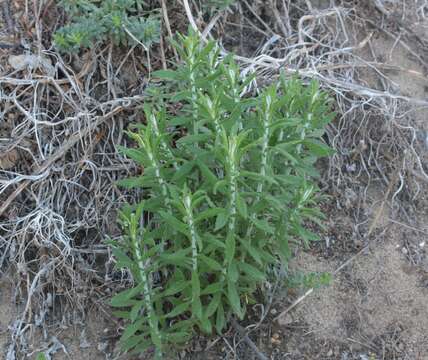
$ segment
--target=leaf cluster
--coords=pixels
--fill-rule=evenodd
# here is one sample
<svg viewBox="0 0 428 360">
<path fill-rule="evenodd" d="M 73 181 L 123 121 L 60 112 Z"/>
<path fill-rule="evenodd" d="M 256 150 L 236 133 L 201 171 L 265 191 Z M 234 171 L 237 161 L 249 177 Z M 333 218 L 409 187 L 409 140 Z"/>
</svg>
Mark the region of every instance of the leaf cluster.
<svg viewBox="0 0 428 360">
<path fill-rule="evenodd" d="M 333 117 L 328 99 L 315 81 L 305 87 L 300 80 L 282 78 L 256 94 L 248 94 L 248 87 L 254 79 L 250 76 L 242 76 L 232 57 L 222 58 L 215 42 L 204 45 L 196 34 L 191 33 L 187 36 L 179 36 L 175 45 L 182 61 L 174 70 L 160 70 L 153 75 L 163 80 L 164 85 L 150 88 L 151 100 L 144 106 L 145 124 L 136 124 L 128 134 L 137 146 L 121 148 L 122 152 L 141 166 L 143 175 L 122 180 L 120 186 L 144 188 L 145 199 L 137 204 L 129 205 L 122 210 L 120 219 L 124 233 L 122 240 L 112 244 L 119 268 L 129 268 L 133 275 L 136 286 L 116 295 L 111 304 L 120 309 L 116 314 L 130 322 L 122 337 L 123 350 L 140 352 L 154 344 L 159 358 L 171 344 L 179 345 L 188 341 L 195 331 L 223 333 L 232 315 L 242 320 L 248 305 L 255 302 L 255 292 L 268 281 L 269 268 L 289 260 L 293 246 L 317 240 L 317 236 L 304 226 L 307 221 L 319 223 L 323 216 L 316 206 L 319 196 L 315 180 L 318 175 L 314 165 L 318 157 L 330 155 L 330 149 L 320 141 L 326 125 Z"/>
<path fill-rule="evenodd" d="M 134 43 L 135 39 L 142 43 L 148 48 L 153 42 L 158 42 L 160 35 L 160 22 L 157 16 L 149 13 L 146 9 L 145 1 L 139 0 L 61 0 L 60 4 L 64 9 L 68 17 L 69 23 L 57 31 L 53 36 L 55 45 L 60 51 L 69 52 L 77 51 L 82 48 L 89 48 L 95 44 L 104 42 L 108 40 L 113 42 L 116 45 L 126 45 Z"/>
</svg>

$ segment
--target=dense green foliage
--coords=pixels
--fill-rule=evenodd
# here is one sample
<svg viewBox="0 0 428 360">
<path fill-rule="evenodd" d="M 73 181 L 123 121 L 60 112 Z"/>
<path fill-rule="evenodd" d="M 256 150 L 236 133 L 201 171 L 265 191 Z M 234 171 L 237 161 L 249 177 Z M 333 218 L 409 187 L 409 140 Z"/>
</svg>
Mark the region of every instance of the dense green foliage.
<svg viewBox="0 0 428 360">
<path fill-rule="evenodd" d="M 294 246 L 316 240 L 317 236 L 304 226 L 307 221 L 318 223 L 323 216 L 316 206 L 319 194 L 314 180 L 318 175 L 313 163 L 321 156 L 328 156 L 331 150 L 320 141 L 325 125 L 333 118 L 327 98 L 315 82 L 305 87 L 299 79 L 287 80 L 283 77 L 259 93 L 248 96 L 246 89 L 253 79 L 241 76 L 239 68 L 231 57 L 221 59 L 216 44 L 203 45 L 197 35 L 180 36 L 176 47 L 182 60 L 175 70 L 159 71 L 153 75 L 164 80 L 164 86 L 150 88 L 151 99 L 145 106 L 146 124 L 136 124 L 128 136 L 135 141 L 137 147 L 123 148 L 123 152 L 142 167 L 143 175 L 121 181 L 122 186 L 144 188 L 145 200 L 124 208 L 119 218 L 125 234 L 120 241 L 112 242 L 118 268 L 129 268 L 135 282 L 135 286 L 116 295 L 110 304 L 120 309 L 115 314 L 129 321 L 121 340 L 124 350 L 139 352 L 154 345 L 158 359 L 168 346 L 188 341 L 197 329 L 209 334 L 213 332 L 223 333 L 231 316 L 243 319 L 247 305 L 255 302 L 255 293 L 268 279 L 269 269 L 280 263 L 286 264 Z"/>
<path fill-rule="evenodd" d="M 82 48 L 87 48 L 95 44 L 110 41 L 116 45 L 124 45 L 135 42 L 136 39 L 147 47 L 159 40 L 160 32 L 160 23 L 158 17 L 145 10 L 145 1 L 139 0 L 61 0 L 60 4 L 64 9 L 68 17 L 68 23 L 54 34 L 54 42 L 56 47 L 62 51 L 76 51 Z"/>
<path fill-rule="evenodd" d="M 110 42 L 116 45 L 129 45 L 138 41 L 148 48 L 154 43 L 158 42 L 160 37 L 160 30 L 159 11 L 149 8 L 148 1 L 137 0 L 59 0 L 59 4 L 64 10 L 67 17 L 67 24 L 58 30 L 53 37 L 55 46 L 61 51 L 68 52 L 74 52 L 84 48 L 88 48 L 100 43 Z M 201 7 L 204 12 L 209 12 L 223 10 L 233 4 L 236 0 L 202 0 Z"/>
</svg>

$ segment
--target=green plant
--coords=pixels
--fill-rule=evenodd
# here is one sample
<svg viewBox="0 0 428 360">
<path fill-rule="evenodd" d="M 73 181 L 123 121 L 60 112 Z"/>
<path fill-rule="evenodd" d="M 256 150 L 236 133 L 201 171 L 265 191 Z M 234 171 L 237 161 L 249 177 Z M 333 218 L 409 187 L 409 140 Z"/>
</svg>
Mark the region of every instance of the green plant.
<svg viewBox="0 0 428 360">
<path fill-rule="evenodd" d="M 288 80 L 284 77 L 257 94 L 244 95 L 253 77 L 241 77 L 239 69 L 232 57 L 221 58 L 214 42 L 204 46 L 196 34 L 181 36 L 175 45 L 183 61 L 174 70 L 161 70 L 153 75 L 166 81 L 164 87 L 151 87 L 152 104 L 148 101 L 144 108 L 146 123 L 134 125 L 134 130 L 127 135 L 136 142 L 137 148 L 122 148 L 123 153 L 142 166 L 143 175 L 120 181 L 122 186 L 144 188 L 145 199 L 137 204 L 127 206 L 121 211 L 120 220 L 124 233 L 121 241 L 111 242 L 118 267 L 131 270 L 135 285 L 113 297 L 111 305 L 121 309 L 115 314 L 129 321 L 121 339 L 123 350 L 139 352 L 154 345 L 158 359 L 169 345 L 185 343 L 197 329 L 209 334 L 215 331 L 222 334 L 231 316 L 244 317 L 247 305 L 255 302 L 255 292 L 268 281 L 269 268 L 281 262 L 286 264 L 291 255 L 290 247 L 315 240 L 317 236 L 304 227 L 307 221 L 319 223 L 322 215 L 315 205 L 319 196 L 314 180 L 317 175 L 314 164 L 318 157 L 330 155 L 330 149 L 319 141 L 325 126 L 333 117 L 327 98 L 315 81 L 305 87 L 299 79 Z"/>
<path fill-rule="evenodd" d="M 118 45 L 124 45 L 135 42 L 135 39 L 142 43 L 148 48 L 153 42 L 158 42 L 160 35 L 160 23 L 157 16 L 149 14 L 143 18 L 144 10 L 145 1 L 139 0 L 61 0 L 60 4 L 64 9 L 69 19 L 70 23 L 59 29 L 53 36 L 55 45 L 59 50 L 67 52 L 76 51 L 82 48 L 87 48 L 97 43 L 109 40 Z"/>
<path fill-rule="evenodd" d="M 302 287 L 306 289 L 313 288 L 319 288 L 323 286 L 326 286 L 330 284 L 332 280 L 332 274 L 327 272 L 311 272 L 307 273 L 297 272 L 297 273 L 289 275 L 286 281 L 287 287 L 292 288 Z"/>
<path fill-rule="evenodd" d="M 44 353 L 38 353 L 36 357 L 36 360 L 47 360 L 47 359 Z"/>
</svg>

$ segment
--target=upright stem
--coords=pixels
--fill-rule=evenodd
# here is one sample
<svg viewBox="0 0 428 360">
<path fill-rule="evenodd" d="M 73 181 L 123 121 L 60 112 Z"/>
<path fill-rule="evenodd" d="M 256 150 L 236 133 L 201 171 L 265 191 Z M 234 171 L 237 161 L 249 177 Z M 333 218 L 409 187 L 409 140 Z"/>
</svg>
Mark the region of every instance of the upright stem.
<svg viewBox="0 0 428 360">
<path fill-rule="evenodd" d="M 235 248 L 236 222 L 238 188 L 237 181 L 239 174 L 237 166 L 237 153 L 238 147 L 236 134 L 227 136 L 224 132 L 224 144 L 226 148 L 226 161 L 228 170 L 229 184 L 229 202 L 230 200 L 229 209 L 229 217 L 226 241 L 226 248 L 233 249 Z M 224 263 L 225 270 L 229 268 L 234 257 L 233 251 L 224 258 Z M 225 277 L 223 273 L 219 281 L 224 281 Z"/>
<path fill-rule="evenodd" d="M 228 152 L 230 172 L 230 209 L 229 213 L 230 217 L 229 224 L 229 232 L 234 235 L 235 232 L 236 223 L 237 203 L 237 191 L 238 193 L 237 180 L 238 174 L 236 165 L 237 147 L 236 137 L 229 137 L 229 150 Z"/>
<path fill-rule="evenodd" d="M 176 170 L 178 169 L 178 165 L 173 154 L 171 150 L 163 138 L 161 138 L 160 143 L 160 145 L 162 148 L 168 155 L 172 161 L 174 169 Z M 155 115 L 150 113 L 149 120 L 150 121 L 155 135 L 159 138 L 161 137 L 157 120 Z"/>
<path fill-rule="evenodd" d="M 215 130 L 217 134 L 220 134 L 221 130 L 220 124 L 219 123 L 219 119 L 220 115 L 218 112 L 218 105 L 213 103 L 212 99 L 208 97 L 206 99 L 206 104 L 211 120 L 214 124 Z"/>
<path fill-rule="evenodd" d="M 262 144 L 261 159 L 261 163 L 260 174 L 265 177 L 266 171 L 268 151 L 268 147 L 270 135 L 270 127 L 272 111 L 271 107 L 272 105 L 272 99 L 270 95 L 271 94 L 267 94 L 265 99 L 266 103 L 266 107 L 264 110 L 265 113 L 263 117 L 263 135 Z M 257 190 L 258 194 L 257 198 L 259 199 L 261 194 L 263 190 L 263 182 L 258 184 Z"/>
<path fill-rule="evenodd" d="M 198 237 L 195 226 L 193 214 L 191 204 L 191 198 L 189 194 L 184 195 L 184 199 L 183 203 L 186 211 L 187 223 L 191 236 L 192 259 L 192 270 L 197 271 L 198 264 L 197 260 L 198 252 L 197 245 L 198 241 Z"/>
<path fill-rule="evenodd" d="M 193 131 L 195 135 L 198 134 L 199 131 L 197 123 L 198 118 L 197 113 L 197 100 L 198 96 L 197 92 L 196 81 L 195 71 L 196 65 L 196 59 L 195 54 L 197 45 L 194 40 L 189 46 L 189 52 L 187 61 L 189 65 L 189 77 L 191 92 L 192 111 L 193 125 Z"/>
<path fill-rule="evenodd" d="M 170 210 L 170 206 L 168 196 L 168 191 L 166 183 L 162 177 L 160 171 L 160 167 L 155 158 L 153 154 L 150 150 L 151 149 L 146 149 L 146 151 L 152 166 L 155 170 L 155 175 L 161 188 L 162 194 L 163 195 L 166 207 Z"/>
<path fill-rule="evenodd" d="M 138 223 L 135 214 L 131 214 L 131 219 L 129 226 L 129 232 L 132 245 L 134 251 L 134 255 L 137 261 L 139 273 L 139 281 L 143 284 L 143 288 L 144 294 L 143 294 L 145 306 L 148 318 L 149 325 L 157 339 L 161 342 L 161 337 L 157 323 L 154 319 L 154 311 L 151 296 L 151 289 L 148 277 L 145 270 L 146 267 L 143 260 L 142 254 L 141 243 L 137 237 L 138 229 L 137 231 Z M 157 352 L 161 354 L 161 349 L 157 349 Z"/>
<path fill-rule="evenodd" d="M 146 153 L 150 161 L 151 165 L 155 170 L 155 176 L 161 188 L 162 194 L 164 200 L 164 204 L 170 213 L 172 213 L 171 205 L 169 200 L 167 184 L 161 175 L 160 167 L 157 161 L 150 145 L 148 141 L 143 141 L 140 136 L 141 141 L 139 145 L 142 145 L 146 151 Z M 165 239 L 162 239 L 160 251 L 163 252 L 165 245 Z"/>
<path fill-rule="evenodd" d="M 262 123 L 263 129 L 261 156 L 260 175 L 265 176 L 266 172 L 268 153 L 268 148 L 270 136 L 270 127 L 272 115 L 272 96 L 268 93 L 265 98 L 265 106 L 263 110 L 264 114 Z M 263 189 L 264 183 L 260 182 L 257 187 L 257 191 L 256 202 L 260 200 Z M 252 222 L 248 228 L 246 236 L 250 244 L 251 242 L 251 233 L 253 229 L 253 224 Z M 253 213 L 252 217 L 253 219 L 257 216 Z M 245 253 L 243 256 L 243 261 L 245 258 Z"/>
</svg>

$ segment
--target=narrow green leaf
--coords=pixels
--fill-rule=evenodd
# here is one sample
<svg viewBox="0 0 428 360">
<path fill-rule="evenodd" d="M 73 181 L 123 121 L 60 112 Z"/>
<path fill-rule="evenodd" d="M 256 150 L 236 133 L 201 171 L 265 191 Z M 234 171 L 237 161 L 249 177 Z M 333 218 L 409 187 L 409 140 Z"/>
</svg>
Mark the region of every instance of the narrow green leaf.
<svg viewBox="0 0 428 360">
<path fill-rule="evenodd" d="M 225 243 L 220 240 L 216 237 L 210 234 L 205 234 L 204 237 L 205 241 L 210 245 L 216 249 L 221 249 L 225 248 Z"/>
<path fill-rule="evenodd" d="M 140 165 L 144 166 L 148 164 L 145 152 L 143 149 L 127 148 L 123 147 L 119 147 L 120 152 L 124 154 L 136 162 Z"/>
<path fill-rule="evenodd" d="M 241 244 L 250 255 L 257 263 L 261 265 L 262 264 L 262 260 L 260 255 L 257 249 L 251 245 L 247 239 L 240 239 L 239 237 L 239 240 Z"/>
<path fill-rule="evenodd" d="M 152 345 L 150 341 L 146 339 L 146 335 L 140 335 L 136 336 L 132 336 L 126 340 L 122 340 L 120 341 L 121 347 L 123 351 L 128 351 L 138 346 L 139 351 L 140 350 L 149 348 Z"/>
<path fill-rule="evenodd" d="M 173 264 L 180 265 L 189 264 L 191 261 L 191 257 L 190 259 L 189 254 L 191 251 L 190 247 L 186 249 L 183 249 L 179 250 L 174 253 L 164 253 L 159 256 L 162 261 L 167 264 Z"/>
<path fill-rule="evenodd" d="M 202 288 L 200 295 L 207 295 L 219 293 L 223 291 L 224 285 L 222 282 L 218 282 L 216 283 L 211 284 L 207 285 L 203 290 Z"/>
<path fill-rule="evenodd" d="M 216 293 L 208 305 L 205 312 L 205 317 L 209 318 L 210 317 L 216 312 L 219 305 L 221 301 L 222 294 L 220 293 Z"/>
<path fill-rule="evenodd" d="M 212 332 L 212 325 L 208 317 L 202 317 L 202 319 L 200 321 L 200 326 L 201 330 L 207 334 L 211 334 Z"/>
<path fill-rule="evenodd" d="M 141 293 L 142 292 L 144 288 L 144 284 L 140 284 L 135 287 L 130 289 L 125 290 L 115 295 L 110 301 L 110 305 L 114 307 L 119 307 L 126 306 L 125 303 L 129 300 L 136 295 Z"/>
<path fill-rule="evenodd" d="M 214 230 L 215 232 L 222 229 L 227 223 L 228 219 L 227 213 L 228 212 L 225 211 L 221 212 L 217 215 Z"/>
<path fill-rule="evenodd" d="M 128 339 L 135 334 L 136 334 L 136 332 L 140 330 L 141 325 L 145 322 L 145 319 L 139 319 L 139 320 L 135 322 L 130 324 L 126 327 L 124 332 L 121 337 L 121 341 L 124 341 Z"/>
<path fill-rule="evenodd" d="M 203 263 L 207 265 L 210 270 L 215 271 L 219 271 L 219 272 L 223 271 L 223 266 L 215 260 L 202 254 L 199 254 L 199 258 Z"/>
<path fill-rule="evenodd" d="M 183 331 L 179 332 L 176 332 L 168 334 L 165 335 L 165 339 L 169 342 L 173 343 L 174 344 L 181 344 L 187 342 L 191 337 L 191 333 Z"/>
<path fill-rule="evenodd" d="M 291 161 L 292 164 L 298 164 L 299 161 L 287 151 L 287 146 L 282 145 L 284 144 L 280 144 L 276 146 L 275 145 L 274 150 L 282 155 L 286 158 Z"/>
<path fill-rule="evenodd" d="M 174 322 L 170 324 L 168 331 L 173 331 L 175 332 L 176 330 L 185 331 L 192 328 L 195 322 L 195 320 L 193 319 L 188 319 L 186 320 L 181 320 L 177 322 L 174 323 Z"/>
<path fill-rule="evenodd" d="M 277 184 L 277 182 L 274 178 L 267 175 L 262 175 L 258 173 L 247 171 L 241 171 L 240 174 L 241 177 L 247 178 L 261 182 L 267 182 L 270 184 Z"/>
<path fill-rule="evenodd" d="M 217 310 L 216 317 L 216 330 L 219 335 L 221 335 L 223 330 L 225 326 L 226 321 L 224 311 L 223 305 L 220 303 Z"/>
<path fill-rule="evenodd" d="M 203 312 L 202 309 L 202 305 L 201 301 L 199 297 L 192 299 L 192 313 L 197 319 L 201 321 L 202 319 Z"/>
<path fill-rule="evenodd" d="M 303 141 L 304 145 L 308 148 L 310 152 L 319 157 L 325 157 L 334 154 L 334 150 L 325 144 L 320 141 L 315 139 L 310 139 L 308 138 Z"/>
<path fill-rule="evenodd" d="M 130 318 L 133 323 L 138 317 L 140 313 L 140 311 L 144 305 L 146 301 L 140 300 L 132 307 L 130 314 Z"/>
<path fill-rule="evenodd" d="M 235 238 L 235 234 L 231 233 L 230 232 L 227 236 L 226 240 L 225 257 L 226 262 L 228 265 L 231 264 L 233 259 L 235 255 L 236 245 Z"/>
<path fill-rule="evenodd" d="M 120 265 L 119 267 L 130 267 L 133 263 L 133 262 L 123 251 L 116 247 L 112 250 L 114 257 L 119 261 L 117 262 L 121 264 Z"/>
<path fill-rule="evenodd" d="M 130 313 L 129 311 L 113 311 L 112 313 L 115 317 L 128 320 L 131 320 Z"/>
<path fill-rule="evenodd" d="M 189 310 L 190 304 L 189 302 L 185 302 L 175 307 L 174 308 L 172 311 L 165 315 L 165 318 L 174 318 L 179 315 Z"/>
<path fill-rule="evenodd" d="M 202 175 L 207 182 L 212 185 L 216 183 L 219 180 L 209 168 L 208 166 L 203 163 L 203 161 L 198 159 L 197 162 L 197 164 L 199 168 Z"/>
<path fill-rule="evenodd" d="M 221 213 L 225 213 L 225 209 L 221 208 L 211 208 L 202 212 L 195 218 L 195 223 L 199 222 L 203 220 L 210 219 L 210 218 L 218 216 Z"/>
<path fill-rule="evenodd" d="M 189 236 L 189 231 L 188 233 L 187 225 L 182 222 L 170 214 L 166 212 L 162 211 L 159 211 L 159 213 L 164 220 L 171 226 L 176 230 L 180 231 L 182 233 L 187 236 Z"/>
<path fill-rule="evenodd" d="M 197 271 L 192 271 L 191 283 L 192 285 L 192 297 L 195 298 L 199 298 L 201 289 L 200 286 L 200 282 L 199 275 Z"/>
<path fill-rule="evenodd" d="M 265 219 L 258 219 L 254 217 L 250 217 L 250 220 L 253 222 L 256 227 L 265 232 L 269 234 L 274 234 L 275 230 Z"/>
<path fill-rule="evenodd" d="M 225 189 L 228 183 L 226 180 L 220 180 L 216 182 L 213 188 L 213 193 L 216 194 L 220 191 L 220 192 Z"/>
<path fill-rule="evenodd" d="M 194 144 L 200 142 L 205 142 L 211 138 L 211 135 L 209 134 L 196 134 L 194 135 L 188 135 L 181 138 L 177 141 L 177 144 L 182 145 L 190 144 Z"/>
<path fill-rule="evenodd" d="M 162 348 L 162 343 L 160 335 L 157 328 L 151 327 L 150 328 L 150 336 L 152 341 L 155 346 L 157 352 L 159 352 Z M 157 320 L 155 323 L 157 324 Z"/>
<path fill-rule="evenodd" d="M 121 187 L 129 189 L 147 186 L 151 183 L 153 183 L 152 179 L 148 180 L 143 174 L 143 176 L 133 177 L 131 177 L 117 181 L 117 185 Z"/>
<path fill-rule="evenodd" d="M 174 174 L 174 175 L 171 180 L 171 182 L 176 183 L 176 182 L 180 183 L 184 181 L 186 177 L 192 170 L 194 166 L 195 165 L 193 161 L 188 161 L 190 162 L 187 162 L 181 166 L 179 168 Z"/>
<path fill-rule="evenodd" d="M 237 197 L 237 206 L 238 212 L 245 220 L 248 216 L 248 212 L 247 205 L 244 199 L 239 195 Z"/>
<path fill-rule="evenodd" d="M 283 255 L 284 260 L 287 260 L 291 258 L 291 249 L 290 251 L 288 236 L 287 237 L 284 233 L 279 240 L 279 246 L 282 257 Z"/>
<path fill-rule="evenodd" d="M 179 80 L 180 78 L 180 76 L 178 72 L 173 70 L 157 70 L 152 73 L 152 75 L 154 78 L 158 78 L 166 80 Z"/>
<path fill-rule="evenodd" d="M 265 281 L 266 278 L 263 272 L 260 271 L 260 270 L 253 266 L 248 263 L 243 262 L 239 262 L 239 268 L 250 277 L 255 280 L 260 282 Z"/>
<path fill-rule="evenodd" d="M 199 275 L 197 271 L 193 271 L 192 273 L 192 277 L 191 281 L 192 285 L 192 312 L 200 321 L 202 318 L 202 306 L 200 298 L 200 291 L 201 293 Z"/>
<path fill-rule="evenodd" d="M 163 294 L 163 296 L 167 297 L 168 296 L 174 295 L 181 292 L 190 285 L 188 281 L 181 280 L 183 281 L 173 282 L 172 282 L 167 288 Z"/>
<path fill-rule="evenodd" d="M 243 318 L 243 314 L 240 301 L 239 294 L 236 287 L 236 283 L 232 282 L 233 281 L 228 281 L 227 284 L 228 285 L 228 289 L 227 296 L 232 309 L 235 314 L 241 319 Z"/>
<path fill-rule="evenodd" d="M 229 266 L 227 273 L 227 276 L 229 280 L 235 283 L 238 281 L 239 277 L 239 273 L 237 263 L 236 261 L 232 261 L 232 262 Z"/>
</svg>

